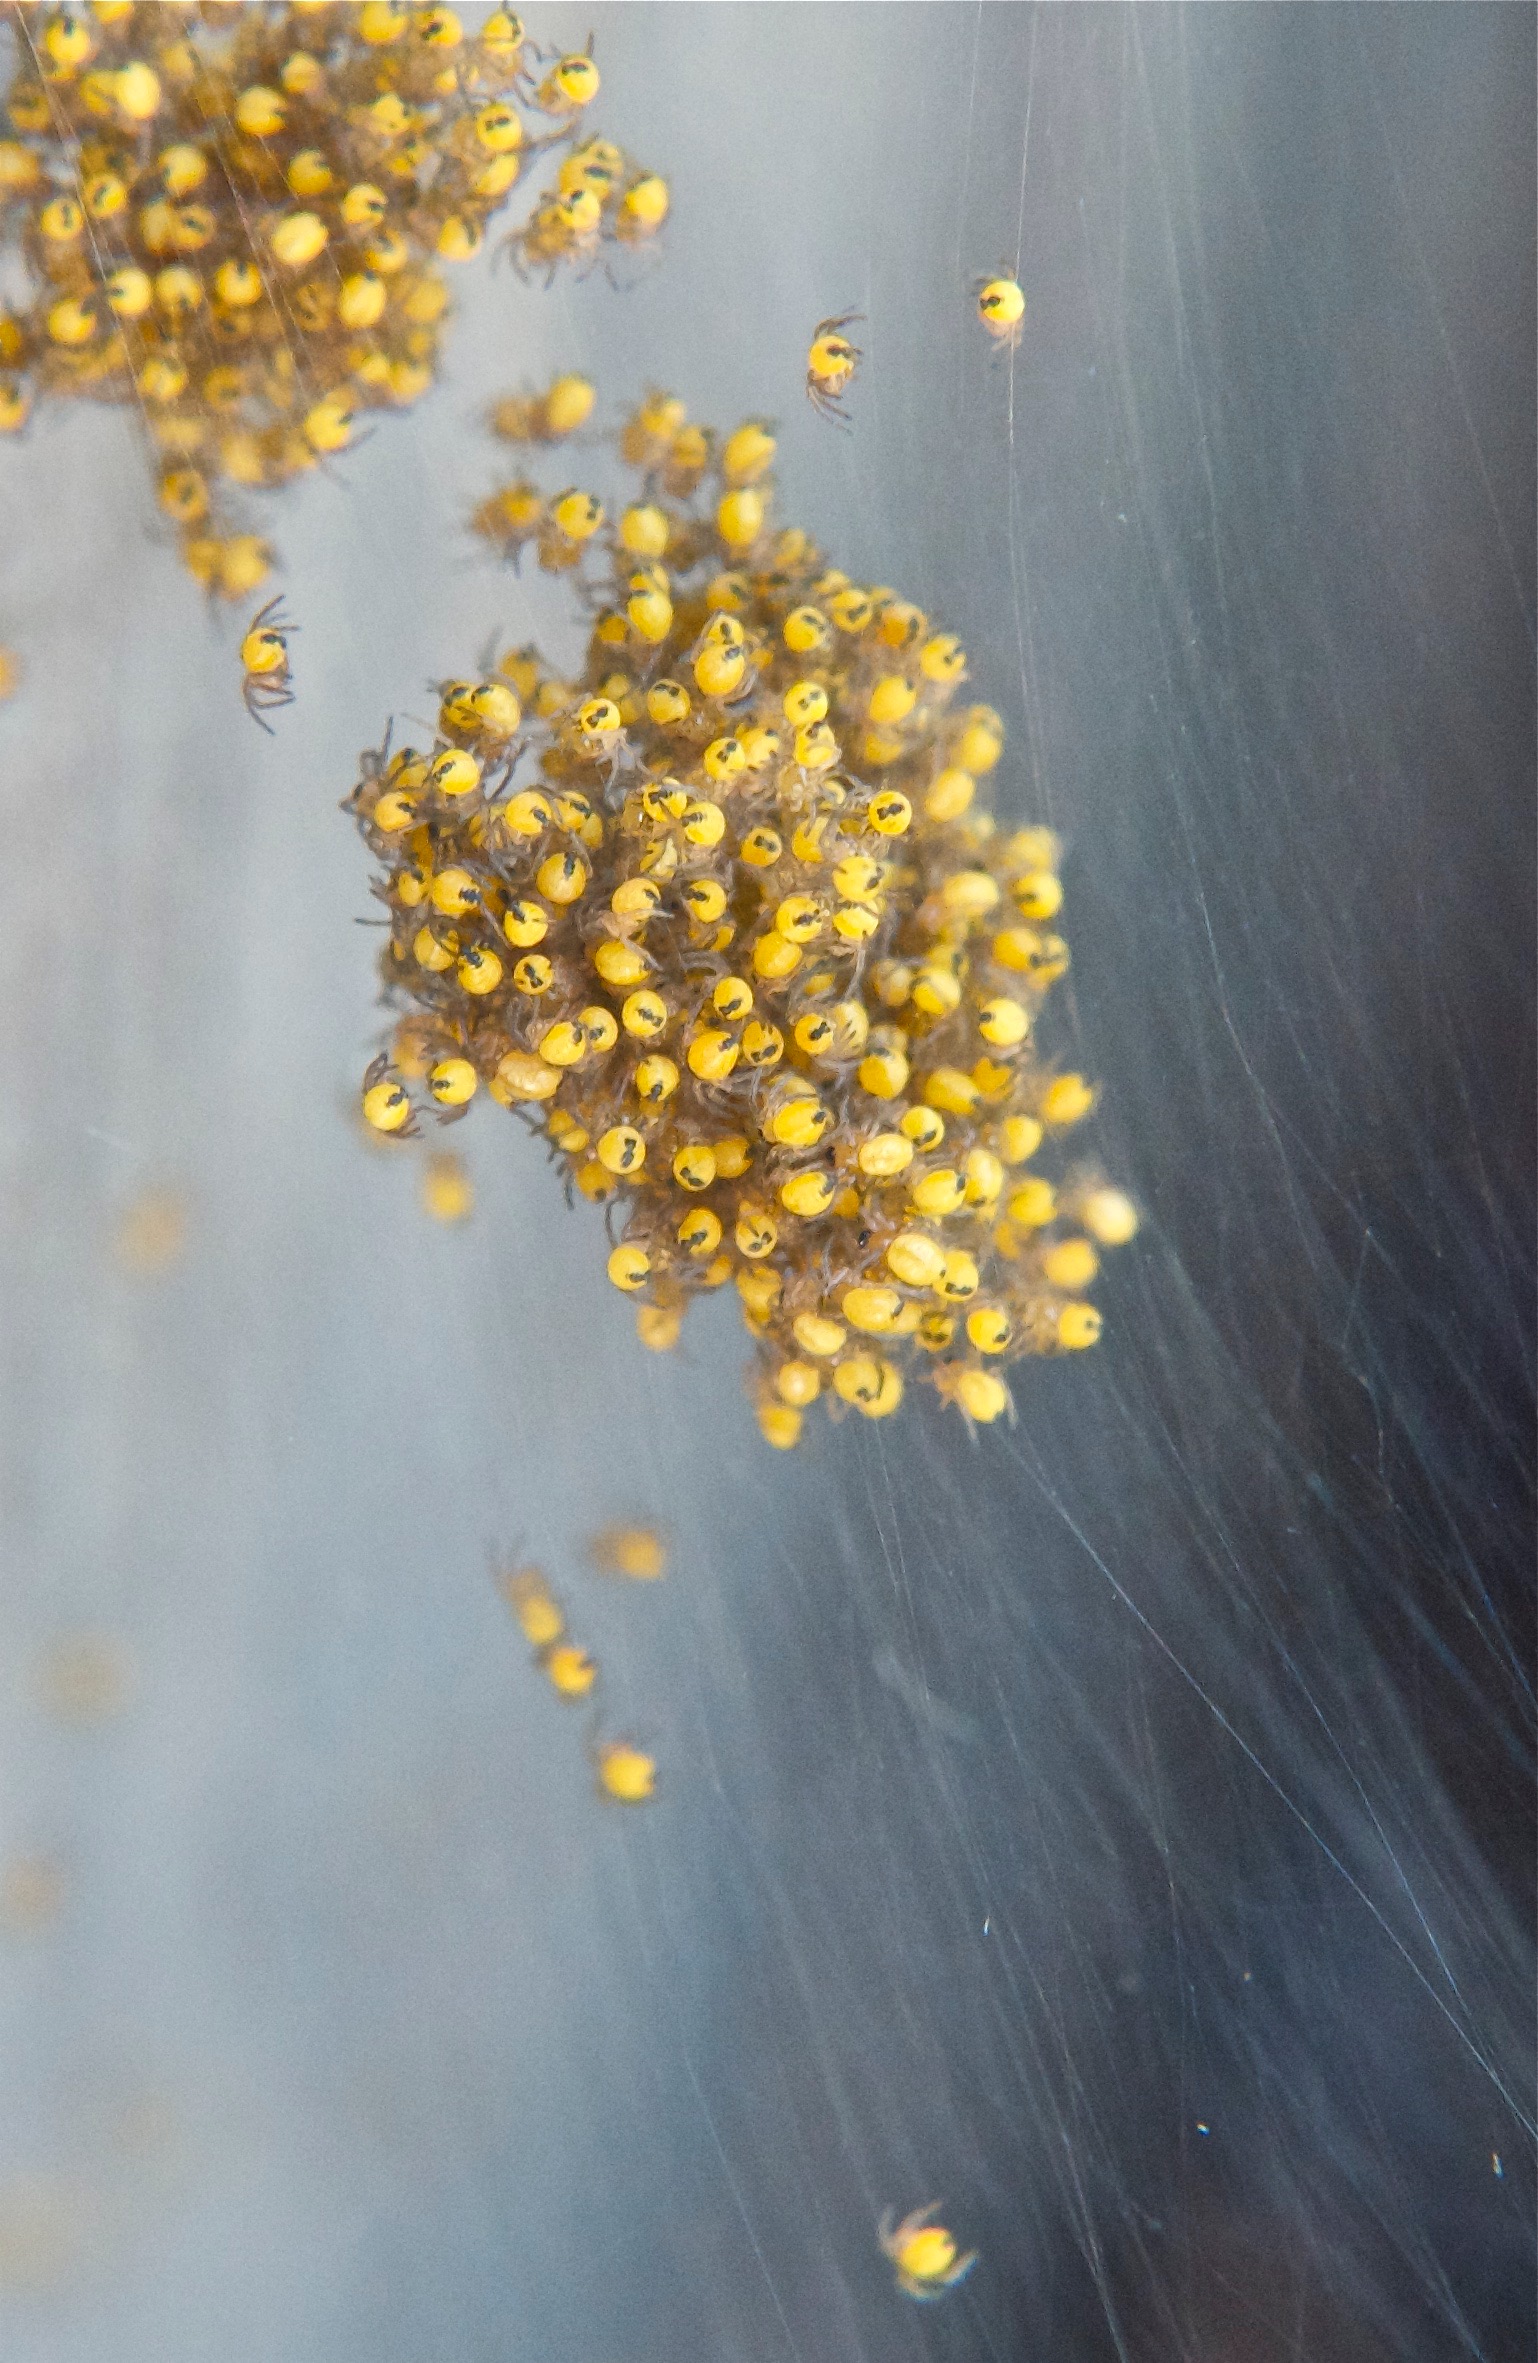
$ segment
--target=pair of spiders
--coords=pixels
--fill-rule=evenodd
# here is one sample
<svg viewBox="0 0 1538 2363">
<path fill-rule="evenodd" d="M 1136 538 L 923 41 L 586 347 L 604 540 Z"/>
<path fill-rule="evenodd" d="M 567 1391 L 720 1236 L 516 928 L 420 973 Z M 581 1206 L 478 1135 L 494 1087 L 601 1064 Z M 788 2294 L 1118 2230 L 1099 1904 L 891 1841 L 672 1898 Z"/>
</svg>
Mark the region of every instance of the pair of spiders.
<svg viewBox="0 0 1538 2363">
<path fill-rule="evenodd" d="M 808 351 L 806 385 L 809 400 L 823 416 L 848 425 L 849 415 L 840 402 L 864 355 L 842 332 L 865 317 L 857 311 L 819 321 Z M 1002 272 L 977 284 L 976 310 L 981 323 L 998 346 L 1012 350 L 1020 342 L 1026 310 L 1025 295 L 1014 277 Z"/>
</svg>

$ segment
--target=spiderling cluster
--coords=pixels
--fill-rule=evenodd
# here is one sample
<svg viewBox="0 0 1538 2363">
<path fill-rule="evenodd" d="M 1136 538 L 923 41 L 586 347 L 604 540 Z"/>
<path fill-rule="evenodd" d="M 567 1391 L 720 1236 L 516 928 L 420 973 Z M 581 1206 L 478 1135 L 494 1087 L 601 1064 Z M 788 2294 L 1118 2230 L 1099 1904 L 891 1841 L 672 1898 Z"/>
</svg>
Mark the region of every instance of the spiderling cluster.
<svg viewBox="0 0 1538 2363">
<path fill-rule="evenodd" d="M 411 406 L 431 387 L 450 296 L 441 268 L 473 257 L 531 153 L 573 141 L 600 82 L 591 54 L 541 58 L 511 11 L 495 9 L 472 34 L 452 7 L 321 0 L 187 8 L 158 0 L 97 0 L 91 8 L 12 8 L 22 68 L 8 92 L 6 136 L 0 137 L 0 243 L 21 248 L 36 292 L 29 307 L 0 313 L 0 432 L 20 430 L 38 397 L 138 403 L 156 456 L 160 507 L 176 526 L 187 566 L 213 594 L 239 600 L 267 578 L 272 552 L 258 535 L 230 530 L 229 489 L 277 488 L 323 464 L 354 441 L 361 412 Z M 599 139 L 565 157 L 513 246 L 520 263 L 589 262 L 605 242 L 632 246 L 653 235 L 667 211 L 667 186 Z"/>
<path fill-rule="evenodd" d="M 530 648 L 509 652 L 487 678 L 443 683 L 434 746 L 370 753 L 350 803 L 381 870 L 374 890 L 390 915 L 384 984 L 402 1016 L 365 1080 L 363 1114 L 379 1132 L 414 1132 L 419 1100 L 450 1122 L 481 1093 L 539 1123 L 576 1189 L 611 1206 L 610 1280 L 637 1299 L 642 1342 L 668 1349 L 694 1296 L 733 1284 L 758 1347 L 753 1386 L 764 1436 L 789 1448 L 817 1398 L 879 1418 L 895 1410 L 916 1362 L 971 1421 L 991 1421 L 1009 1408 L 1003 1364 L 1092 1345 L 1101 1319 L 1087 1297 L 1104 1247 L 1136 1228 L 1131 1202 L 1059 1150 L 1095 1097 L 1080 1074 L 1058 1071 L 1035 1047 L 1039 1009 L 1067 965 L 1055 838 L 1041 827 L 1002 831 L 977 794 L 1004 746 L 996 713 L 955 703 L 965 652 L 908 600 L 828 568 L 805 532 L 772 523 L 774 437 L 755 421 L 718 441 L 662 395 L 645 400 L 617 439 L 640 493 L 611 526 L 596 495 L 575 490 L 544 503 L 527 536 L 558 569 L 593 558 L 594 625 L 581 681 L 557 679 Z"/>
</svg>

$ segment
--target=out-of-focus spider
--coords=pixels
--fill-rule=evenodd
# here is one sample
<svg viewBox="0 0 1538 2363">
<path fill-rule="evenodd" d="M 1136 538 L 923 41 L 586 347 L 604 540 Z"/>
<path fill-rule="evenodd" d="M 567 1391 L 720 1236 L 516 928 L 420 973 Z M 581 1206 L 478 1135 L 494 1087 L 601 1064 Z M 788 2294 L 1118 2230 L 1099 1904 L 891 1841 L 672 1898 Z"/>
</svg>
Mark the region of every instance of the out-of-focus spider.
<svg viewBox="0 0 1538 2363">
<path fill-rule="evenodd" d="M 935 2300 L 959 2284 L 977 2261 L 977 2251 L 959 2254 L 954 2238 L 946 2228 L 932 2221 L 940 2203 L 933 2203 L 894 2223 L 891 2209 L 884 2212 L 878 2232 L 881 2247 L 894 2266 L 898 2287 L 906 2295 L 922 2302 Z"/>
</svg>

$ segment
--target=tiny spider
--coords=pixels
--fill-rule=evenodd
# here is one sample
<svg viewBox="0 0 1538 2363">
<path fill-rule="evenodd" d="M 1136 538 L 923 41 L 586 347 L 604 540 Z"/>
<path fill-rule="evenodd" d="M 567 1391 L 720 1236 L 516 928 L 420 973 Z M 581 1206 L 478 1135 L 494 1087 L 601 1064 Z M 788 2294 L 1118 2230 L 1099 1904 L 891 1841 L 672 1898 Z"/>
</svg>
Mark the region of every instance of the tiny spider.
<svg viewBox="0 0 1538 2363">
<path fill-rule="evenodd" d="M 593 1761 L 599 1795 L 605 1800 L 628 1805 L 636 1805 L 653 1800 L 656 1791 L 657 1765 L 651 1755 L 629 1741 L 600 1742 L 593 1751 Z"/>
<path fill-rule="evenodd" d="M 894 2225 L 891 2209 L 884 2212 L 877 2232 L 882 2250 L 894 2265 L 898 2287 L 902 2293 L 921 2302 L 934 2301 L 961 2282 L 978 2259 L 975 2250 L 959 2256 L 955 2240 L 948 2230 L 932 2221 L 940 2202 L 914 2211 Z"/>
<path fill-rule="evenodd" d="M 536 1661 L 560 1697 L 569 1702 L 575 1702 L 589 1696 L 598 1680 L 597 1663 L 586 1649 L 563 1638 L 536 1653 Z"/>
<path fill-rule="evenodd" d="M 363 1078 L 361 1105 L 363 1117 L 374 1132 L 387 1136 L 413 1138 L 419 1135 L 412 1104 L 399 1075 L 386 1053 L 381 1053 L 370 1063 Z"/>
<path fill-rule="evenodd" d="M 641 1526 L 614 1525 L 604 1528 L 592 1538 L 589 1548 L 594 1565 L 602 1572 L 639 1581 L 651 1581 L 661 1578 L 666 1572 L 667 1552 L 663 1537 L 654 1529 Z"/>
<path fill-rule="evenodd" d="M 526 1639 L 537 1653 L 548 1650 L 563 1639 L 565 1632 L 564 1614 L 542 1571 L 533 1565 L 507 1571 L 498 1576 L 499 1587 L 512 1610 Z"/>
<path fill-rule="evenodd" d="M 264 713 L 295 702 L 288 657 L 287 635 L 297 628 L 281 617 L 281 598 L 274 598 L 255 617 L 241 644 L 240 657 L 244 669 L 243 698 L 248 712 L 270 736 L 272 726 L 263 719 Z"/>
<path fill-rule="evenodd" d="M 848 424 L 849 414 L 842 408 L 839 398 L 850 383 L 864 355 L 840 332 L 865 316 L 853 311 L 819 322 L 807 355 L 806 389 L 808 398 L 823 416 Z"/>
<path fill-rule="evenodd" d="M 976 284 L 976 309 L 982 325 L 999 348 L 1012 350 L 1020 344 L 1026 312 L 1026 298 L 1014 275 L 1005 268 L 998 273 Z"/>
</svg>

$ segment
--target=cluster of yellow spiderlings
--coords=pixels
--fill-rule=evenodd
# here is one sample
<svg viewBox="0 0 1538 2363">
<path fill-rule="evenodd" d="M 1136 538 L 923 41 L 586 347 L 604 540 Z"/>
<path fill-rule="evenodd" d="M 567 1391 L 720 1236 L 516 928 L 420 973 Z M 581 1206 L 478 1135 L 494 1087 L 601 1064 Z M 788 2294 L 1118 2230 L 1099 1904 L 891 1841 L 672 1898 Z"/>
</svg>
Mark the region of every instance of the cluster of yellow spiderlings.
<svg viewBox="0 0 1538 2363">
<path fill-rule="evenodd" d="M 533 1653 L 535 1664 L 561 1700 L 579 1705 L 595 1698 L 600 1672 L 591 1652 L 571 1637 L 563 1608 L 540 1568 L 524 1565 L 501 1576 L 500 1587 Z M 589 1743 L 598 1794 L 607 1801 L 634 1805 L 650 1801 L 656 1792 L 657 1761 L 631 1739 L 601 1740 L 595 1732 Z M 660 1536 L 650 1528 L 616 1526 L 593 1537 L 592 1558 L 601 1571 L 642 1581 L 656 1580 L 665 1573 L 666 1552 Z"/>
<path fill-rule="evenodd" d="M 499 7 L 472 32 L 453 7 L 322 0 L 188 8 L 159 0 L 96 0 L 90 7 L 12 8 L 21 61 L 0 130 L 0 243 L 21 246 L 37 295 L 26 309 L 0 312 L 0 432 L 19 430 L 39 394 L 138 403 L 158 458 L 160 506 L 177 527 L 188 566 L 214 594 L 241 599 L 264 581 L 272 555 L 258 535 L 229 531 L 227 488 L 275 488 L 317 467 L 354 441 L 361 412 L 413 405 L 430 387 L 450 294 L 440 266 L 472 258 L 533 148 L 572 141 L 600 82 L 590 54 L 539 59 L 516 16 Z M 651 235 L 667 211 L 666 185 L 593 139 L 563 159 L 557 181 L 513 243 L 520 257 L 550 265 Z"/>
<path fill-rule="evenodd" d="M 543 268 L 548 284 L 559 266 L 592 264 L 606 244 L 634 251 L 654 239 L 669 211 L 670 194 L 664 178 L 634 167 L 615 144 L 594 137 L 572 151 L 563 161 L 552 185 L 544 191 L 527 223 L 511 238 L 511 250 L 521 274 Z M 564 61 L 572 69 L 578 60 Z"/>
<path fill-rule="evenodd" d="M 642 1341 L 667 1349 L 693 1296 L 734 1283 L 759 1349 L 755 1389 L 764 1436 L 788 1448 L 817 1398 L 879 1418 L 896 1409 L 915 1358 L 971 1421 L 991 1421 L 1009 1408 L 1003 1364 L 1092 1344 L 1101 1320 L 1087 1296 L 1103 1248 L 1132 1236 L 1133 1206 L 1088 1168 L 1063 1170 L 1058 1146 L 1094 1100 L 1085 1079 L 1047 1064 L 1034 1041 L 1043 997 L 1067 967 L 1055 838 L 1042 827 L 1002 831 L 976 792 L 1002 753 L 1003 727 L 990 708 L 954 704 L 967 667 L 961 646 L 906 599 L 827 568 L 805 533 L 773 521 L 773 436 L 752 421 L 718 443 L 668 397 L 651 396 L 622 429 L 620 454 L 645 480 L 615 521 L 586 490 L 541 505 L 540 557 L 564 566 L 597 549 L 608 561 L 583 679 L 553 678 L 530 649 L 507 654 L 489 679 L 443 683 L 435 745 L 367 756 L 353 800 L 389 918 L 385 988 L 404 1015 L 365 1080 L 364 1116 L 381 1133 L 415 1131 L 414 1091 L 448 1120 L 481 1092 L 538 1122 L 579 1190 L 614 1207 L 610 1280 L 638 1298 Z"/>
</svg>

